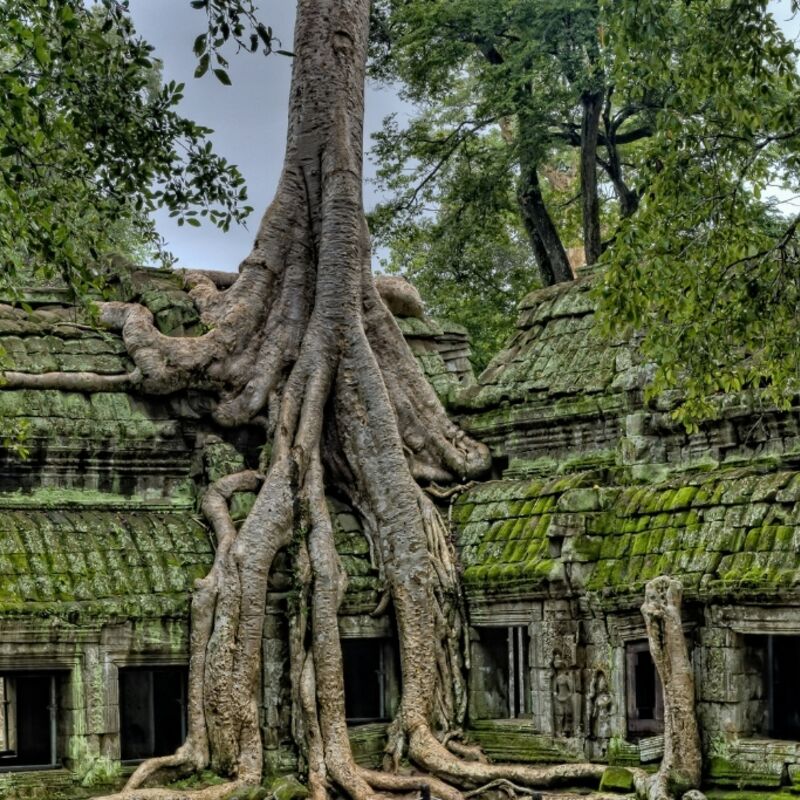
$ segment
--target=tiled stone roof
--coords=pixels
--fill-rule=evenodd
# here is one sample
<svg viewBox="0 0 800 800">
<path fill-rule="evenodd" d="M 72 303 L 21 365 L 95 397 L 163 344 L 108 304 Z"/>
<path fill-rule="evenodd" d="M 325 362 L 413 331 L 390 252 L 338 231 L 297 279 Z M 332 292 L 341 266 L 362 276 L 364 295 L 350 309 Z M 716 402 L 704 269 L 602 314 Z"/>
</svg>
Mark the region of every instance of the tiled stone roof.
<svg viewBox="0 0 800 800">
<path fill-rule="evenodd" d="M 0 615 L 34 615 L 86 620 L 96 617 L 144 618 L 185 617 L 189 610 L 189 595 L 194 581 L 206 575 L 213 560 L 212 534 L 189 505 L 158 508 L 109 494 L 80 491 L 70 492 L 41 490 L 29 495 L 23 493 L 0 495 Z M 352 613 L 370 613 L 380 600 L 380 579 L 370 562 L 369 545 L 354 514 L 344 506 L 333 501 L 331 507 L 337 550 L 349 579 L 345 608 Z"/>
<path fill-rule="evenodd" d="M 800 596 L 800 471 L 764 471 L 742 468 L 681 475 L 661 484 L 620 487 L 596 485 L 597 474 L 584 473 L 554 480 L 500 481 L 484 484 L 463 494 L 454 506 L 453 517 L 467 592 L 524 594 L 551 591 L 591 594 L 606 602 L 629 597 L 639 602 L 645 581 L 664 573 L 680 577 L 688 597 Z"/>
<path fill-rule="evenodd" d="M 646 401 L 644 391 L 654 370 L 641 356 L 637 336 L 608 338 L 598 328 L 592 291 L 599 275 L 589 275 L 576 281 L 533 292 L 521 302 L 517 333 L 481 376 L 476 386 L 461 393 L 455 403 L 464 429 L 486 442 L 497 456 L 508 460 L 505 478 L 547 475 L 601 466 L 624 466 L 637 479 L 662 479 L 665 472 L 689 466 L 742 463 L 765 456 L 796 460 L 800 455 L 800 396 L 787 411 L 757 405 L 757 399 L 744 393 L 717 397 L 718 417 L 689 432 L 671 416 L 679 398 L 674 391 Z"/>
<path fill-rule="evenodd" d="M 596 330 L 591 278 L 583 278 L 572 284 L 562 284 L 532 293 L 521 304 L 516 334 L 479 377 L 479 388 L 461 398 L 465 428 L 491 444 L 496 452 L 509 457 L 511 463 L 564 458 L 602 456 L 605 461 L 613 461 L 614 450 L 624 431 L 624 416 L 631 407 L 630 392 L 639 393 L 648 371 L 638 364 L 634 348 L 625 339 L 607 340 Z"/>
<path fill-rule="evenodd" d="M 590 292 L 593 284 L 586 278 L 572 284 L 562 284 L 532 293 L 521 302 L 516 334 L 481 376 L 480 403 L 488 405 L 502 402 L 551 405 L 552 398 L 606 394 L 619 391 L 621 383 L 630 377 L 631 365 L 627 356 L 618 360 L 619 350 L 628 350 L 626 342 L 607 343 L 594 331 L 594 305 Z"/>
<path fill-rule="evenodd" d="M 188 510 L 122 509 L 47 506 L 45 500 L 37 507 L 0 507 L 0 613 L 65 617 L 156 617 L 185 616 L 188 611 L 188 596 L 194 580 L 206 574 L 213 555 L 207 530 Z M 2 504 L 14 502 L 12 497 L 0 498 Z"/>
</svg>

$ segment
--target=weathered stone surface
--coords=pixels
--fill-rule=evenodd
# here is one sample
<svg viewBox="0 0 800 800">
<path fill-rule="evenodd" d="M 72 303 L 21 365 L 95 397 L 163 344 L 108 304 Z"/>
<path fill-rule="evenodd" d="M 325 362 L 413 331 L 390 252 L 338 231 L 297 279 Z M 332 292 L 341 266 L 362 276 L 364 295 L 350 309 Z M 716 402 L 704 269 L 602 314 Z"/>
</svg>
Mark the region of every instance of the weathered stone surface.
<svg viewBox="0 0 800 800">
<path fill-rule="evenodd" d="M 0 615 L 32 614 L 57 616 L 71 619 L 99 617 L 165 617 L 187 614 L 188 594 L 194 580 L 205 575 L 211 561 L 212 553 L 206 530 L 186 511 L 126 508 L 118 510 L 60 502 L 57 495 L 39 499 L 38 507 L 9 508 L 16 498 L 0 496 Z"/>
<path fill-rule="evenodd" d="M 461 495 L 452 512 L 467 587 L 508 590 L 513 583 L 526 592 L 551 581 L 556 561 L 564 564 L 568 575 L 574 563 L 594 564 L 593 568 L 576 572 L 571 585 L 607 598 L 623 595 L 638 597 L 646 581 L 663 573 L 680 577 L 688 598 L 796 595 L 800 578 L 800 507 L 790 500 L 752 503 L 752 495 L 763 482 L 763 474 L 741 467 L 678 476 L 660 484 L 598 487 L 593 473 L 579 473 L 567 478 L 499 481 L 483 484 Z M 798 473 L 782 471 L 770 475 L 773 485 L 785 485 L 794 481 Z M 549 543 L 554 535 L 561 539 L 557 555 Z"/>
<path fill-rule="evenodd" d="M 457 403 L 465 429 L 479 436 L 509 461 L 508 477 L 517 477 L 577 469 L 587 465 L 625 465 L 637 479 L 649 480 L 664 468 L 742 463 L 757 459 L 789 459 L 800 451 L 800 402 L 787 412 L 761 408 L 756 414 L 744 396 L 719 398 L 719 418 L 689 434 L 670 417 L 678 397 L 666 394 L 646 404 L 643 391 L 653 374 L 653 366 L 645 363 L 637 348 L 637 338 L 605 339 L 598 333 L 594 320 L 593 275 L 570 284 L 562 284 L 532 293 L 522 302 L 515 336 L 482 374 L 477 389 L 458 398 Z"/>
<path fill-rule="evenodd" d="M 600 791 L 606 791 L 624 793 L 628 793 L 634 790 L 633 774 L 628 770 L 622 767 L 608 767 L 603 774 L 600 784 Z"/>
</svg>

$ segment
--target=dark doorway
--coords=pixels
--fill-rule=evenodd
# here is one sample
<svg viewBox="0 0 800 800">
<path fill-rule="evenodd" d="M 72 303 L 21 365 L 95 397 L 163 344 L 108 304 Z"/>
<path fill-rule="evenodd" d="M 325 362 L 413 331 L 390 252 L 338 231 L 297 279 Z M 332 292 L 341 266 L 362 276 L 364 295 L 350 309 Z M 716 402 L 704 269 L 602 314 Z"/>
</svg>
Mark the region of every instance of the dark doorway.
<svg viewBox="0 0 800 800">
<path fill-rule="evenodd" d="M 530 638 L 527 626 L 513 626 L 499 627 L 475 627 L 478 638 L 473 649 L 473 666 L 476 676 L 475 694 L 481 696 L 474 709 L 477 718 L 496 719 L 524 717 L 531 715 L 529 654 Z"/>
<path fill-rule="evenodd" d="M 179 667 L 159 668 L 128 668 L 119 670 L 119 689 L 121 740 L 121 758 L 125 761 L 135 761 L 172 753 L 182 744 L 186 736 L 186 693 L 187 669 Z"/>
<path fill-rule="evenodd" d="M 56 760 L 55 746 L 56 704 L 56 679 L 54 674 L 8 673 L 0 675 L 0 753 L 0 769 L 18 767 L 53 766 Z"/>
<path fill-rule="evenodd" d="M 798 668 L 800 664 L 800 636 L 770 636 L 773 685 L 772 692 L 772 716 L 771 735 L 777 738 L 795 740 L 800 740 L 800 681 L 798 681 Z"/>
<path fill-rule="evenodd" d="M 746 637 L 750 649 L 760 653 L 759 662 L 763 671 L 764 698 L 767 704 L 766 729 L 761 732 L 774 738 L 796 741 L 800 740 L 800 683 L 798 679 L 798 665 L 800 665 L 800 636 L 780 635 Z"/>
<path fill-rule="evenodd" d="M 663 732 L 663 692 L 660 680 L 647 643 L 643 642 L 627 645 L 627 712 L 629 737 L 635 739 L 645 735 L 655 735 Z"/>
<path fill-rule="evenodd" d="M 345 713 L 347 722 L 353 724 L 387 720 L 394 714 L 398 670 L 396 664 L 396 656 L 390 639 L 376 638 L 342 638 L 341 643 L 342 647 L 345 699 Z"/>
</svg>

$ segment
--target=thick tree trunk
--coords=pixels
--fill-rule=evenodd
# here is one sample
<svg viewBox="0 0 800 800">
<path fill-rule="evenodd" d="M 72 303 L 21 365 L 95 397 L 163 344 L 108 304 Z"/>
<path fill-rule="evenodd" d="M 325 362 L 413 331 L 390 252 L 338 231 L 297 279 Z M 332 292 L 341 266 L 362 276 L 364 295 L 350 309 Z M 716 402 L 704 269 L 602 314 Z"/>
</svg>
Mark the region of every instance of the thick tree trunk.
<svg viewBox="0 0 800 800">
<path fill-rule="evenodd" d="M 537 168 L 532 165 L 523 165 L 518 191 L 518 199 L 524 225 L 528 234 L 540 272 L 544 286 L 574 280 L 574 275 L 562 242 L 543 199 Z"/>
<path fill-rule="evenodd" d="M 517 193 L 521 216 L 538 265 L 542 282 L 546 286 L 573 280 L 574 275 L 558 231 L 545 204 L 539 179 L 538 168 L 541 155 L 526 133 L 538 122 L 529 116 L 530 112 L 520 112 L 518 116 L 519 134 L 519 154 L 520 174 Z"/>
<path fill-rule="evenodd" d="M 702 775 L 702 756 L 695 707 L 695 694 L 693 672 L 683 631 L 681 614 L 682 588 L 680 582 L 667 576 L 661 576 L 648 582 L 645 591 L 645 600 L 641 610 L 645 619 L 650 651 L 662 682 L 664 702 L 664 756 L 657 774 L 648 778 L 643 788 L 650 800 L 667 800 L 699 787 Z"/>
<path fill-rule="evenodd" d="M 601 91 L 585 93 L 582 99 L 583 113 L 581 135 L 580 166 L 580 184 L 582 208 L 582 219 L 585 257 L 587 265 L 592 265 L 599 259 L 602 249 L 600 218 L 600 207 L 597 183 L 597 151 L 600 121 L 605 93 Z"/>
</svg>

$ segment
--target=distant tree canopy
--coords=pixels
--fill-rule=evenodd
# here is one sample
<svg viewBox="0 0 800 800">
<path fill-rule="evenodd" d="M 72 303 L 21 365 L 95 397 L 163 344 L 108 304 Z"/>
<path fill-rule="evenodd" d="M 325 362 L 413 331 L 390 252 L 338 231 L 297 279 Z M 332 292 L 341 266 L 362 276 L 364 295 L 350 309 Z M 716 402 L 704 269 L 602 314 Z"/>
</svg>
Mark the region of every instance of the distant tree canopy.
<svg viewBox="0 0 800 800">
<path fill-rule="evenodd" d="M 651 133 L 654 112 L 663 102 L 658 87 L 645 93 L 612 85 L 605 17 L 596 0 L 529 2 L 525 0 L 378 0 L 373 15 L 373 75 L 399 84 L 402 96 L 419 109 L 406 127 L 389 117 L 373 151 L 380 165 L 379 182 L 394 196 L 372 216 L 373 228 L 380 242 L 389 248 L 388 268 L 408 274 L 423 290 L 438 283 L 439 291 L 429 298 L 438 312 L 457 317 L 469 327 L 467 294 L 491 273 L 491 286 L 484 289 L 482 303 L 502 309 L 504 322 L 487 328 L 481 319 L 476 327 L 489 334 L 489 342 L 477 341 L 479 351 L 492 349 L 512 325 L 509 313 L 522 290 L 573 279 L 568 251 L 582 250 L 586 263 L 596 263 L 622 218 L 632 215 L 640 202 L 638 144 Z M 445 260 L 455 281 L 435 278 Z"/>
<path fill-rule="evenodd" d="M 89 5 L 80 0 L 9 0 L 0 5 L 0 256 L 2 260 L 1 284 L 13 288 L 20 270 L 62 276 L 79 294 L 97 279 L 94 269 L 110 251 L 151 247 L 166 256 L 149 214 L 157 207 L 167 207 L 180 224 L 198 225 L 204 217 L 224 230 L 247 217 L 246 190 L 240 172 L 214 151 L 205 128 L 179 115 L 175 110 L 184 88 L 172 80 L 161 86 L 151 46 L 137 36 L 124 3 L 106 0 Z M 249 50 L 271 50 L 273 32 L 255 21 L 251 0 L 195 0 L 190 5 L 207 13 L 207 29 L 195 42 L 199 76 L 210 69 L 222 83 L 229 83 L 221 48 L 230 39 Z"/>
<path fill-rule="evenodd" d="M 521 287 L 536 285 L 533 270 L 527 280 L 517 267 L 537 263 L 543 284 L 565 279 L 560 252 L 582 246 L 586 262 L 604 265 L 600 306 L 607 331 L 627 326 L 644 332 L 643 351 L 659 365 L 653 391 L 680 387 L 685 398 L 676 414 L 688 423 L 715 412 L 711 396 L 720 391 L 758 389 L 762 398 L 783 404 L 797 387 L 798 354 L 796 221 L 776 199 L 797 191 L 800 130 L 796 45 L 782 32 L 775 15 L 791 16 L 796 4 L 746 0 L 600 0 L 531 3 L 520 0 L 378 0 L 373 26 L 374 74 L 400 84 L 402 94 L 419 109 L 404 128 L 390 118 L 375 145 L 382 183 L 394 197 L 372 217 L 375 232 L 388 251 L 387 268 L 408 274 L 429 296 L 438 312 L 464 318 L 472 311 L 466 296 L 488 273 L 496 291 L 484 290 L 484 301 L 505 309 L 519 299 Z M 528 242 L 527 258 L 513 263 L 504 257 L 512 242 L 518 252 Z M 478 346 L 491 352 L 499 328 Z"/>
<path fill-rule="evenodd" d="M 390 206 L 379 208 L 370 218 L 378 240 L 390 246 L 386 266 L 390 272 L 400 272 L 410 279 L 423 296 L 431 313 L 464 325 L 471 336 L 473 365 L 480 371 L 503 345 L 513 327 L 518 300 L 535 285 L 536 268 L 526 236 L 518 215 L 511 172 L 503 166 L 507 158 L 507 148 L 498 135 L 484 135 L 462 155 L 449 159 L 437 181 L 437 214 L 407 217 Z M 471 161 L 471 150 L 479 151 L 484 168 L 495 158 L 498 162 L 493 169 L 475 169 Z"/>
<path fill-rule="evenodd" d="M 635 329 L 644 333 L 643 350 L 658 366 L 653 393 L 679 387 L 682 399 L 675 415 L 691 425 L 718 412 L 717 393 L 744 390 L 754 401 L 786 406 L 797 392 L 800 363 L 800 260 L 798 256 L 797 207 L 784 202 L 800 190 L 800 83 L 797 70 L 797 45 L 778 27 L 777 13 L 785 19 L 797 11 L 796 3 L 771 4 L 749 0 L 696 0 L 666 4 L 656 0 L 615 1 L 614 80 L 627 91 L 649 92 L 653 86 L 669 86 L 668 100 L 655 116 L 652 136 L 641 144 L 641 186 L 646 187 L 637 216 L 623 222 L 607 257 L 601 292 L 603 319 L 608 330 Z M 677 43 L 668 51 L 658 44 L 665 41 Z"/>
</svg>

